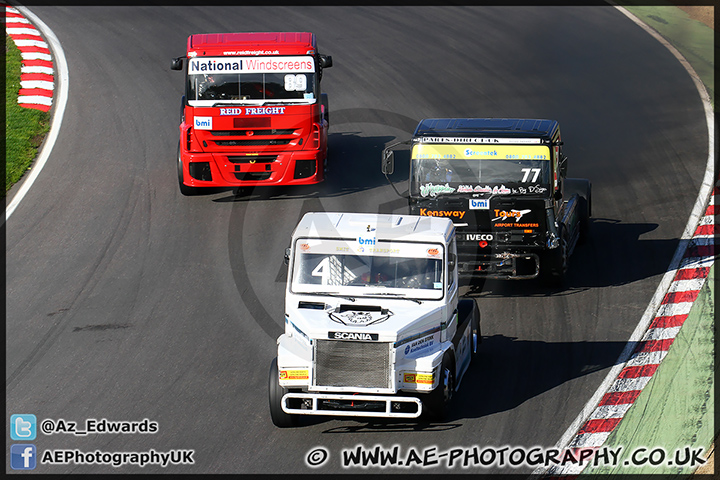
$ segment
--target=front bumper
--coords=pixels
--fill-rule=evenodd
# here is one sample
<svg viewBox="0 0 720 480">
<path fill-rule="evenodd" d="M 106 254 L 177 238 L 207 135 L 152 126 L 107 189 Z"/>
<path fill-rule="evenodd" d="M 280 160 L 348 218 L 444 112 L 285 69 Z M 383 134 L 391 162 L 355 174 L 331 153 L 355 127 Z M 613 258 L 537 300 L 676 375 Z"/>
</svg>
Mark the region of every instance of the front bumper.
<svg viewBox="0 0 720 480">
<path fill-rule="evenodd" d="M 340 394 L 310 393 L 287 393 L 282 398 L 281 404 L 283 411 L 290 414 L 342 416 L 367 417 L 400 418 L 418 418 L 422 413 L 422 403 L 420 399 L 415 397 L 375 395 Z M 300 405 L 296 408 L 292 408 L 288 405 L 288 401 L 293 400 Z"/>
<path fill-rule="evenodd" d="M 325 152 L 321 150 L 311 150 L 307 151 L 275 152 L 268 154 L 249 155 L 245 152 L 236 154 L 196 153 L 181 152 L 185 184 L 191 187 L 234 187 L 271 185 L 305 185 L 318 183 L 324 181 L 325 161 Z"/>
<path fill-rule="evenodd" d="M 500 253 L 486 254 L 465 257 L 461 255 L 458 262 L 458 273 L 460 278 L 471 278 L 469 277 L 496 279 L 531 279 L 535 278 L 539 275 L 540 267 L 540 256 L 536 253 L 526 253 L 498 252 Z"/>
</svg>

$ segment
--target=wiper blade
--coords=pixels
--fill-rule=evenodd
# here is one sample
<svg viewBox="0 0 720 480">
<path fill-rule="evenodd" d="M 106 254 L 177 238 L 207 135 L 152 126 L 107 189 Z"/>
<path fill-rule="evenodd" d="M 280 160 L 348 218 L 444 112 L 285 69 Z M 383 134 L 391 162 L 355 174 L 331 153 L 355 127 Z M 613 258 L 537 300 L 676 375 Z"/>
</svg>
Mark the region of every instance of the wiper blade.
<svg viewBox="0 0 720 480">
<path fill-rule="evenodd" d="M 384 292 L 380 292 L 378 293 L 370 294 L 365 297 L 386 296 L 412 301 L 418 304 L 422 304 L 422 301 L 418 299 L 410 297 L 408 297 L 404 294 Z"/>
<path fill-rule="evenodd" d="M 212 103 L 212 108 L 219 107 L 229 107 L 241 105 L 241 104 L 236 103 L 224 102 L 218 102 L 213 104 Z"/>
<path fill-rule="evenodd" d="M 348 296 L 342 295 L 337 292 L 307 292 L 307 294 L 312 295 L 322 295 L 346 299 L 350 301 L 355 302 L 355 298 Z"/>
<path fill-rule="evenodd" d="M 288 99 L 290 100 L 282 101 L 277 100 L 273 101 L 266 101 L 258 105 L 264 106 L 265 105 L 284 105 L 303 104 L 307 104 L 314 103 L 310 100 L 306 99 Z"/>
</svg>

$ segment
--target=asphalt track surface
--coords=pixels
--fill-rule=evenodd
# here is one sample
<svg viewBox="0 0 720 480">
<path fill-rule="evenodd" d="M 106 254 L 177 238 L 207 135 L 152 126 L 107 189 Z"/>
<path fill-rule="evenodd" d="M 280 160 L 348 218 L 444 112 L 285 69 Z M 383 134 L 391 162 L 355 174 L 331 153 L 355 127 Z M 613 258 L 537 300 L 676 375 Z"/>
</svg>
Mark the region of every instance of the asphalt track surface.
<svg viewBox="0 0 720 480">
<path fill-rule="evenodd" d="M 48 163 L 7 224 L 6 414 L 32 413 L 41 419 L 139 421 L 146 418 L 159 424 L 158 434 L 41 435 L 35 442 L 39 451 L 57 449 L 108 452 L 194 450 L 194 465 L 134 467 L 39 465 L 36 473 L 355 473 L 384 471 L 342 468 L 341 451 L 358 446 L 445 451 L 457 447 L 552 447 L 603 380 L 642 315 L 674 253 L 700 187 L 707 157 L 707 130 L 701 102 L 687 72 L 665 48 L 613 7 L 299 7 L 37 7 L 30 9 L 54 31 L 63 46 L 70 70 L 69 99 L 60 135 Z M 267 408 L 267 374 L 282 327 L 285 271 L 283 253 L 294 225 L 306 211 L 405 212 L 406 203 L 396 196 L 379 171 L 380 152 L 387 143 L 408 138 L 419 119 L 445 116 L 536 117 L 560 121 L 570 174 L 593 182 L 593 217 L 590 240 L 575 252 L 565 288 L 550 290 L 535 282 L 486 282 L 477 296 L 482 316 L 482 357 L 464 379 L 447 422 L 434 424 L 306 417 L 298 429 L 275 429 Z M 329 180 L 313 187 L 234 190 L 222 188 L 199 197 L 183 197 L 178 190 L 175 169 L 182 73 L 169 70 L 170 57 L 182 55 L 189 33 L 268 30 L 311 31 L 318 35 L 320 51 L 333 56 L 334 67 L 324 73 L 323 88 L 330 97 Z M 306 455 L 316 447 L 325 447 L 330 457 L 318 470 L 307 467 Z M 469 472 L 440 463 L 429 468 L 411 468 L 414 473 Z M 469 469 L 482 473 L 530 473 L 534 467 Z M 401 183 L 408 173 L 400 154 L 393 178 Z"/>
</svg>

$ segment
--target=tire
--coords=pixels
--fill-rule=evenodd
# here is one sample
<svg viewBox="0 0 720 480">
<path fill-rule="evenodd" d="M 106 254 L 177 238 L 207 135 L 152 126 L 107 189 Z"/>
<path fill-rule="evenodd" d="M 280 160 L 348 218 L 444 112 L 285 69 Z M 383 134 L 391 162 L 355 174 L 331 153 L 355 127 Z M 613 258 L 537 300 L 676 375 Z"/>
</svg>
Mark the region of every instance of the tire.
<svg viewBox="0 0 720 480">
<path fill-rule="evenodd" d="M 277 364 L 277 358 L 274 358 L 271 364 L 269 375 L 269 403 L 270 415 L 273 423 L 276 427 L 283 428 L 293 427 L 297 425 L 298 420 L 297 415 L 291 415 L 282 410 L 281 402 L 283 395 L 289 391 L 279 384 L 279 376 Z"/>
<path fill-rule="evenodd" d="M 592 185 L 590 181 L 586 179 L 578 179 L 574 178 L 565 180 L 564 191 L 567 198 L 577 195 L 578 197 L 577 215 L 578 221 L 578 243 L 583 244 L 587 240 L 588 236 L 590 218 L 592 214 Z"/>
<path fill-rule="evenodd" d="M 473 298 L 467 298 L 459 300 L 458 309 L 460 316 L 463 322 L 470 315 L 469 329 L 470 327 L 470 342 L 471 362 L 476 358 L 482 338 L 481 339 L 480 322 L 480 315 L 476 300 Z"/>
<path fill-rule="evenodd" d="M 199 194 L 199 189 L 196 187 L 191 187 L 184 184 L 184 176 L 182 160 L 181 155 L 180 145 L 178 142 L 177 159 L 177 167 L 179 187 L 181 194 L 185 196 L 193 196 Z"/>
<path fill-rule="evenodd" d="M 540 273 L 544 283 L 550 286 L 557 287 L 561 286 L 564 282 L 568 266 L 568 252 L 569 244 L 566 229 L 561 225 L 559 234 L 560 240 L 560 244 L 558 248 L 544 252 L 542 259 Z"/>
<path fill-rule="evenodd" d="M 472 311 L 471 328 L 471 339 L 470 337 L 471 345 L 470 343 L 471 351 L 471 364 L 476 361 L 477 357 L 478 357 L 479 347 L 482 340 L 480 326 L 480 317 L 478 308 L 476 302 Z"/>
<path fill-rule="evenodd" d="M 440 370 L 440 376 L 439 383 L 435 390 L 429 393 L 425 402 L 428 412 L 428 416 L 431 420 L 442 421 L 446 418 L 449 411 L 449 406 L 454 392 L 455 384 L 454 366 L 452 359 L 452 355 L 449 351 L 444 354 Z"/>
</svg>

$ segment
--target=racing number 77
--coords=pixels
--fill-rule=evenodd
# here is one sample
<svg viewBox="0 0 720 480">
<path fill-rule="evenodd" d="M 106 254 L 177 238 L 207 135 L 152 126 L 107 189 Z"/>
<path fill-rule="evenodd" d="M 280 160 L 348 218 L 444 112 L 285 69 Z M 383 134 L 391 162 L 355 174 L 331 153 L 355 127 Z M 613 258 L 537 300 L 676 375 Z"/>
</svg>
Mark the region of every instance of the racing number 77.
<svg viewBox="0 0 720 480">
<path fill-rule="evenodd" d="M 531 182 L 536 182 L 541 170 L 540 168 L 522 168 L 521 171 L 525 173 L 521 182 L 527 182 L 531 172 L 535 173 L 532 179 Z"/>
</svg>

